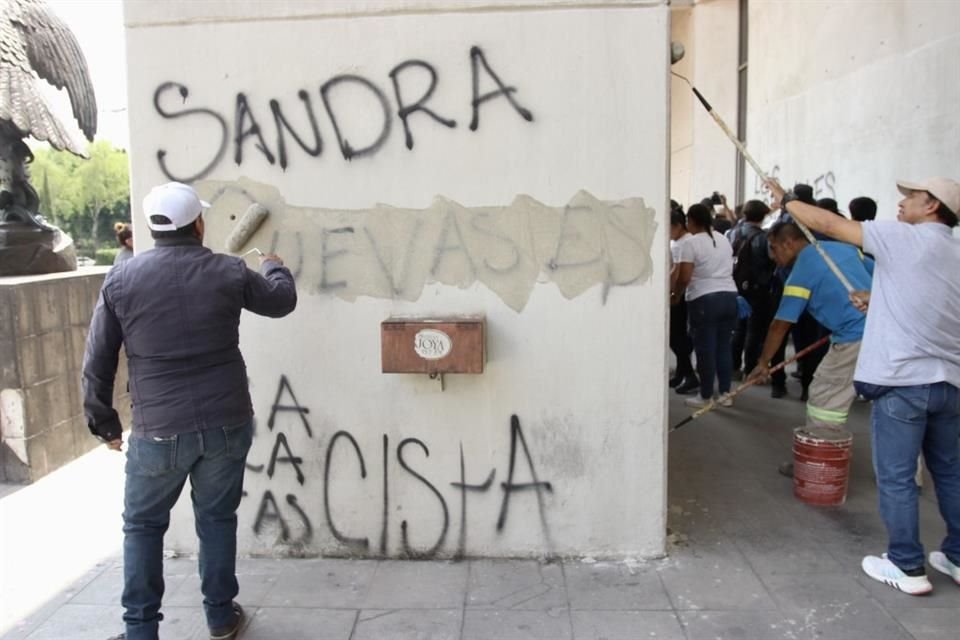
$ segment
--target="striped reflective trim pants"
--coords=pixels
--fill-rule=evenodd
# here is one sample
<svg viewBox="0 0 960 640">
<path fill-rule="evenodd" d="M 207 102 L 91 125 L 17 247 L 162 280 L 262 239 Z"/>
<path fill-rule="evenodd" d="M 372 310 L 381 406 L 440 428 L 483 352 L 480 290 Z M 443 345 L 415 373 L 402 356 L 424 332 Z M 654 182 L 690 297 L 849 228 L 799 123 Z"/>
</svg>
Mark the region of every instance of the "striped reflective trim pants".
<svg viewBox="0 0 960 640">
<path fill-rule="evenodd" d="M 846 423 L 850 407 L 856 396 L 853 384 L 854 373 L 861 343 L 857 341 L 852 343 L 832 344 L 816 371 L 810 386 L 807 407 L 807 425 L 840 429 Z"/>
</svg>

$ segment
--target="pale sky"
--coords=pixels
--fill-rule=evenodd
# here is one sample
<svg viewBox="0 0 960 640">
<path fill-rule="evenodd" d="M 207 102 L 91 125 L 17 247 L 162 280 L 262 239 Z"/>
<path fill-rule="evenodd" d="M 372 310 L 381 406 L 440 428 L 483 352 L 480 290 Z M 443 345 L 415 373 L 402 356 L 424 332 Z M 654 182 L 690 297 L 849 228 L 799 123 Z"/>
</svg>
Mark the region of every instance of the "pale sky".
<svg viewBox="0 0 960 640">
<path fill-rule="evenodd" d="M 129 130 L 127 117 L 126 60 L 122 0 L 47 0 L 47 4 L 70 28 L 77 39 L 87 61 L 96 97 L 98 109 L 98 127 L 96 138 L 109 140 L 117 147 L 127 149 L 129 145 Z M 71 125 L 77 139 L 84 140 L 72 116 L 67 95 L 40 81 L 51 89 L 44 92 L 62 121 Z"/>
</svg>

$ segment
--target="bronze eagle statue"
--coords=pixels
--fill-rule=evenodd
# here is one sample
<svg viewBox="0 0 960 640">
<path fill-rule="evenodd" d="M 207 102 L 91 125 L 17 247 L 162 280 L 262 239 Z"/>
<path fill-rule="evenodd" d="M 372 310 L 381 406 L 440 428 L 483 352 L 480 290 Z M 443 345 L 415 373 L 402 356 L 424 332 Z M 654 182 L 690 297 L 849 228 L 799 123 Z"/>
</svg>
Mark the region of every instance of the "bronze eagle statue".
<svg viewBox="0 0 960 640">
<path fill-rule="evenodd" d="M 74 117 L 86 138 L 92 142 L 97 128 L 97 108 L 85 58 L 74 35 L 42 0 L 0 0 L 0 275 L 16 273 L 41 273 L 75 268 L 75 257 L 72 266 L 65 267 L 56 260 L 62 244 L 59 230 L 44 223 L 39 211 L 40 200 L 30 181 L 29 164 L 34 158 L 25 140 L 28 136 L 47 142 L 54 148 L 86 157 L 85 151 L 56 117 L 38 88 L 41 79 L 68 93 Z"/>
<path fill-rule="evenodd" d="M 47 102 L 38 89 L 38 78 L 45 80 L 59 89 L 67 89 L 74 116 L 83 134 L 92 142 L 97 126 L 97 111 L 94 93 L 83 54 L 72 32 L 41 0 L 0 0 L 0 192 L 0 206 L 10 215 L 21 215 L 24 208 L 33 219 L 39 203 L 35 190 L 30 186 L 27 164 L 33 157 L 23 140 L 28 136 L 47 142 L 57 150 L 66 150 L 83 157 L 87 155 L 52 112 Z"/>
</svg>

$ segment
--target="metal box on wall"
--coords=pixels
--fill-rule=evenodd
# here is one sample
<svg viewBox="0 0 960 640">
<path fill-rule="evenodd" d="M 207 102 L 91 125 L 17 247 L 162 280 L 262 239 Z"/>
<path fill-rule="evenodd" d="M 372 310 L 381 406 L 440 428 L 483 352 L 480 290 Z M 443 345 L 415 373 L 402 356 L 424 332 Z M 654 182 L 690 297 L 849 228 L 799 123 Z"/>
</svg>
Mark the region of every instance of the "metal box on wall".
<svg viewBox="0 0 960 640">
<path fill-rule="evenodd" d="M 429 318 L 391 317 L 381 323 L 381 360 L 383 373 L 425 373 L 430 374 L 463 373 L 482 373 L 485 359 L 485 323 L 483 317 L 467 316 L 463 317 Z"/>
</svg>

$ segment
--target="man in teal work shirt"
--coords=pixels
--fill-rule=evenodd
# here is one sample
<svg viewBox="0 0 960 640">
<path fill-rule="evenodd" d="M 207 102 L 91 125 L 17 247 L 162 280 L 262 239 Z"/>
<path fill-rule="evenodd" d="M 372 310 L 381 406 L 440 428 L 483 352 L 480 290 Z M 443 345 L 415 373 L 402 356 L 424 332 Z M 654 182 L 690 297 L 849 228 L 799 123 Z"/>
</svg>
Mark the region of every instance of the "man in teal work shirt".
<svg viewBox="0 0 960 640">
<path fill-rule="evenodd" d="M 768 232 L 768 242 L 775 262 L 782 267 L 793 267 L 785 283 L 782 299 L 774 319 L 769 328 L 758 364 L 747 380 L 766 379 L 769 375 L 769 364 L 792 326 L 805 310 L 831 332 L 831 347 L 814 374 L 806 407 L 808 426 L 839 429 L 845 425 L 850 407 L 856 396 L 853 380 L 865 324 L 865 315 L 853 305 L 843 284 L 830 270 L 825 261 L 793 222 L 779 222 Z M 868 291 L 871 285 L 873 262 L 853 246 L 845 243 L 828 241 L 819 243 L 856 290 Z M 792 475 L 792 463 L 784 463 L 779 470 L 785 475 Z"/>
</svg>

